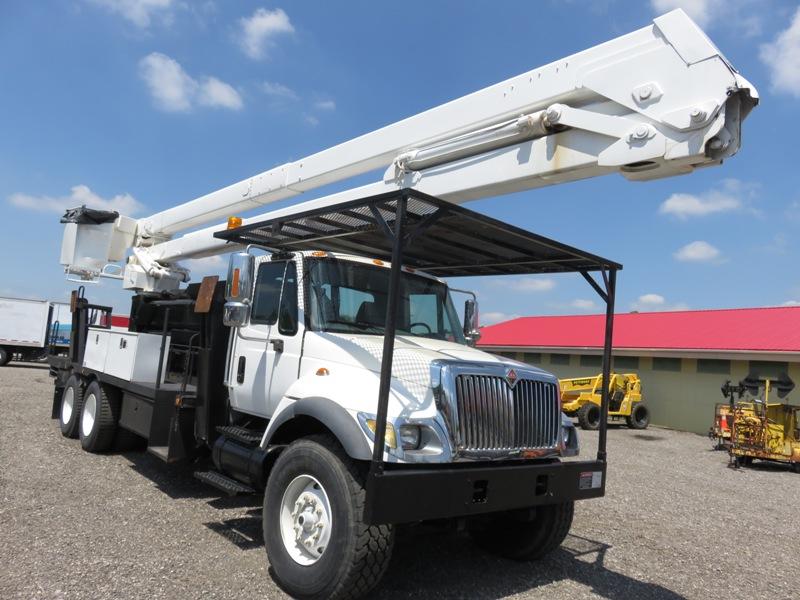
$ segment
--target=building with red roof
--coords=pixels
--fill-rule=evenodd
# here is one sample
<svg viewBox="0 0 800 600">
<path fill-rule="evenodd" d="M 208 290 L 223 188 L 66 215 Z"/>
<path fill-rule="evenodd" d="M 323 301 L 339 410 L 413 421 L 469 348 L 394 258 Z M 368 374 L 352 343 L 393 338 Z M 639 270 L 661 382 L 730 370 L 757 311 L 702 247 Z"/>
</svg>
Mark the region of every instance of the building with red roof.
<svg viewBox="0 0 800 600">
<path fill-rule="evenodd" d="M 640 375 L 654 424 L 700 433 L 706 432 L 711 423 L 715 403 L 724 401 L 719 388 L 728 379 L 737 382 L 753 371 L 764 377 L 775 377 L 784 372 L 800 384 L 800 307 L 758 308 L 616 314 L 614 325 L 614 369 L 619 372 L 635 372 Z M 482 336 L 478 344 L 483 349 L 522 360 L 564 377 L 583 376 L 600 373 L 605 315 L 523 317 L 481 328 Z"/>
</svg>

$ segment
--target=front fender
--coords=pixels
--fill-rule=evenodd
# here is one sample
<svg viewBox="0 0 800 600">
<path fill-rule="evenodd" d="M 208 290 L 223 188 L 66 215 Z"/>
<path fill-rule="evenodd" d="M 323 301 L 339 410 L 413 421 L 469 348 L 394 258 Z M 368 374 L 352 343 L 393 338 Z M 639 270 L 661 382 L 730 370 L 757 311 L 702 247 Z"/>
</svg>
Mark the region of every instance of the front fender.
<svg viewBox="0 0 800 600">
<path fill-rule="evenodd" d="M 276 413 L 270 421 L 261 443 L 261 447 L 267 449 L 275 433 L 280 427 L 294 418 L 302 416 L 311 417 L 320 422 L 331 431 L 350 457 L 359 460 L 370 460 L 372 455 L 372 449 L 366 436 L 358 423 L 356 418 L 340 405 L 325 397 L 310 397 L 299 399 L 285 397 L 279 405 Z"/>
</svg>

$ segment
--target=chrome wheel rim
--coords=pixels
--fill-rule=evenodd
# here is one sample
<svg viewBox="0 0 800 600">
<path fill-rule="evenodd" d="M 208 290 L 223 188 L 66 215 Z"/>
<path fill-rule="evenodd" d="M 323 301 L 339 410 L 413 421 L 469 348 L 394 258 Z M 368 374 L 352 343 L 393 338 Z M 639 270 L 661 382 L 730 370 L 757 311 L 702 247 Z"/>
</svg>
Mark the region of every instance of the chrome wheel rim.
<svg viewBox="0 0 800 600">
<path fill-rule="evenodd" d="M 81 421 L 81 428 L 84 437 L 88 437 L 92 431 L 95 423 L 97 408 L 97 400 L 96 395 L 92 392 L 86 399 L 83 407 Z"/>
<path fill-rule="evenodd" d="M 280 508 L 280 531 L 283 544 L 290 557 L 300 565 L 306 566 L 316 563 L 322 556 L 329 544 L 332 528 L 332 515 L 330 503 L 326 491 L 317 479 L 310 475 L 304 474 L 298 476 L 289 484 L 284 492 Z"/>
<path fill-rule="evenodd" d="M 65 425 L 69 423 L 72 418 L 74 407 L 74 388 L 70 386 L 64 391 L 62 400 L 61 411 L 61 422 Z"/>
</svg>

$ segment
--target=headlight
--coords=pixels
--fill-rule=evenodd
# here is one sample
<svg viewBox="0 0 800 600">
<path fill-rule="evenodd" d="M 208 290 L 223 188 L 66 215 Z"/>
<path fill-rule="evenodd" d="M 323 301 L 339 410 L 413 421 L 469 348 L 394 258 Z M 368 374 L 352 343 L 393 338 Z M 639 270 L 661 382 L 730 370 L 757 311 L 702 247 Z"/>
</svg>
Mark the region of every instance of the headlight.
<svg viewBox="0 0 800 600">
<path fill-rule="evenodd" d="M 399 430 L 401 445 L 404 450 L 414 450 L 420 448 L 421 432 L 419 425 L 408 424 L 400 426 Z"/>
</svg>

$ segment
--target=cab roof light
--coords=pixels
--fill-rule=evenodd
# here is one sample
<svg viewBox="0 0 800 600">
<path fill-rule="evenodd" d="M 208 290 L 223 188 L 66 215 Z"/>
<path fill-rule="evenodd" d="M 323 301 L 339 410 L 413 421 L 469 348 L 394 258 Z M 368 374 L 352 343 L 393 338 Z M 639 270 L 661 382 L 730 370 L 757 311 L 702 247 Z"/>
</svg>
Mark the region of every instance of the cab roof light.
<svg viewBox="0 0 800 600">
<path fill-rule="evenodd" d="M 227 223 L 227 229 L 229 230 L 241 227 L 242 223 L 242 218 L 235 216 L 229 216 Z"/>
</svg>

